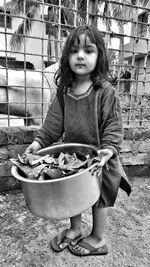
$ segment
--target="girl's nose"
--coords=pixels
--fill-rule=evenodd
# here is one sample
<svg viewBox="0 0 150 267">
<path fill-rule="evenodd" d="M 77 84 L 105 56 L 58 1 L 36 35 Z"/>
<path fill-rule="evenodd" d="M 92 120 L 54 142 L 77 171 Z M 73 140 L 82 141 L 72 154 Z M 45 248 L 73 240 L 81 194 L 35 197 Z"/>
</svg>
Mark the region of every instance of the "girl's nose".
<svg viewBox="0 0 150 267">
<path fill-rule="evenodd" d="M 79 50 L 78 53 L 77 57 L 78 55 L 78 59 L 83 59 L 84 57 L 84 52 L 81 50 Z"/>
</svg>

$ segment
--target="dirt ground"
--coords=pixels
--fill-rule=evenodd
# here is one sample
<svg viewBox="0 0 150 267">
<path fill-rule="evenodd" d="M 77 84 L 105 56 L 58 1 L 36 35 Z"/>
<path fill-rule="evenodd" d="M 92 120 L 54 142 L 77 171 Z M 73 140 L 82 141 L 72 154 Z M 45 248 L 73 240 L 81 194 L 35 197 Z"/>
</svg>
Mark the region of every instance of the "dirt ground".
<svg viewBox="0 0 150 267">
<path fill-rule="evenodd" d="M 79 257 L 72 255 L 67 249 L 60 253 L 54 253 L 50 247 L 50 240 L 59 232 L 69 226 L 69 220 L 47 220 L 35 217 L 27 208 L 24 199 L 23 194 L 19 191 L 15 191 L 0 195 L 0 267 L 90 267 L 150 267 L 150 178 L 135 178 L 131 181 L 132 189 L 132 195 L 129 197 L 120 189 L 117 200 L 114 207 L 109 209 L 108 214 L 108 219 L 106 229 L 106 238 L 109 249 L 109 253 L 105 256 Z M 83 233 L 86 235 L 90 232 L 92 222 L 91 219 L 91 210 L 88 210 L 83 213 L 82 224 Z"/>
</svg>

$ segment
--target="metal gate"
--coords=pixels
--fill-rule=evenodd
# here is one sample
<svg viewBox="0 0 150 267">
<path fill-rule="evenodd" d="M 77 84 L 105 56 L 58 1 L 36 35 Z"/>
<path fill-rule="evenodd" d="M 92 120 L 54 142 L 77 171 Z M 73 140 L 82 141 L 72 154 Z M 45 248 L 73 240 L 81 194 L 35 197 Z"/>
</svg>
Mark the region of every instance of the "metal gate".
<svg viewBox="0 0 150 267">
<path fill-rule="evenodd" d="M 0 9 L 0 115 L 0 126 L 24 125 L 24 121 L 26 125 L 40 125 L 45 117 L 48 107 L 55 95 L 55 85 L 53 79 L 61 53 L 62 48 L 68 34 L 74 27 L 84 24 L 90 24 L 94 25 L 102 32 L 108 52 L 111 72 L 116 82 L 115 86 L 121 100 L 124 125 L 139 126 L 148 126 L 150 118 L 150 59 L 149 55 L 150 49 L 150 6 L 149 1 L 137 0 L 108 0 L 103 1 L 81 0 L 77 1 L 53 0 L 3 0 Z"/>
</svg>

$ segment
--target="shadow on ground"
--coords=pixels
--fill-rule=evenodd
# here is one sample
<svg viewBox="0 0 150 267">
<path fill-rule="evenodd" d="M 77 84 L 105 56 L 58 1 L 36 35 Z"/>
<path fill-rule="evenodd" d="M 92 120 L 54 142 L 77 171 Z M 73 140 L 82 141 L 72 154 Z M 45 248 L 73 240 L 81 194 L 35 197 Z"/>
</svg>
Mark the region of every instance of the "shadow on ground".
<svg viewBox="0 0 150 267">
<path fill-rule="evenodd" d="M 59 254 L 53 252 L 50 247 L 50 240 L 59 232 L 69 226 L 69 220 L 47 220 L 36 217 L 30 213 L 26 206 L 23 195 L 20 191 L 15 191 L 0 195 L 0 267 L 74 267 L 146 267 L 150 267 L 150 178 L 135 178 L 131 181 L 132 187 L 132 193 L 130 197 L 127 197 L 125 193 L 120 190 L 114 207 L 109 209 L 106 230 L 106 238 L 109 249 L 109 253 L 105 256 L 79 257 L 72 255 L 67 249 Z M 87 235 L 91 229 L 91 209 L 83 213 L 82 222 L 82 229 L 84 234 Z"/>
</svg>

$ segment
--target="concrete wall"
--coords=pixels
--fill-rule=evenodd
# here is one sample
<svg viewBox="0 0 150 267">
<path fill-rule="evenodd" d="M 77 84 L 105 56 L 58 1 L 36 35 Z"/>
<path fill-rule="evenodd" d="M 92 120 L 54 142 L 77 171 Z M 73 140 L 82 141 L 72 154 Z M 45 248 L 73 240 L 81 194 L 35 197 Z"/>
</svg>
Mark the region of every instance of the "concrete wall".
<svg viewBox="0 0 150 267">
<path fill-rule="evenodd" d="M 27 146 L 31 143 L 34 137 L 36 132 L 39 128 L 34 126 L 32 127 L 26 127 L 22 127 L 0 128 L 0 192 L 2 192 L 14 189 L 20 188 L 20 184 L 16 179 L 12 177 L 11 172 L 11 165 L 10 158 L 16 158 L 18 154 L 22 154 L 25 150 Z M 129 177 L 136 176 L 150 176 L 150 129 L 141 127 L 135 128 L 130 127 L 126 127 L 124 130 L 124 141 L 122 146 L 122 150 L 120 156 L 123 166 Z"/>
</svg>

